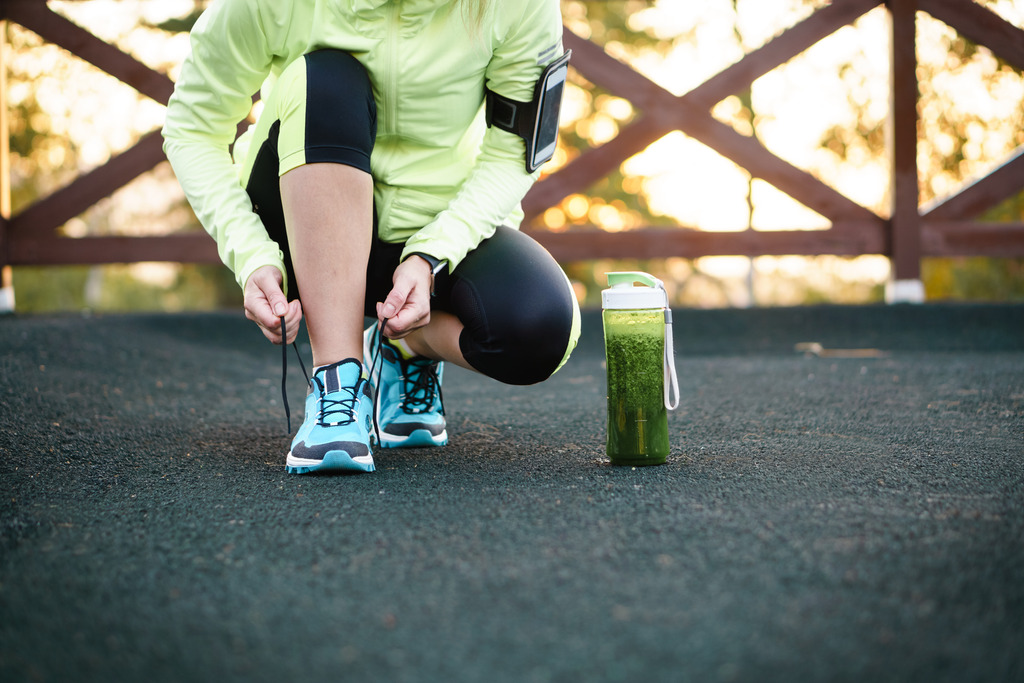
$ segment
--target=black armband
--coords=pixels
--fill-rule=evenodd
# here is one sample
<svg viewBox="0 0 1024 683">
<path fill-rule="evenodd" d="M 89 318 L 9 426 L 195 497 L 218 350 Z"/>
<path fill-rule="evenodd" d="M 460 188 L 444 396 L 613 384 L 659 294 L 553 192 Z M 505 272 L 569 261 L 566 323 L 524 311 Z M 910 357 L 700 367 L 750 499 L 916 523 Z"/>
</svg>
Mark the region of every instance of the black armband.
<svg viewBox="0 0 1024 683">
<path fill-rule="evenodd" d="M 563 55 L 545 68 L 535 87 L 533 99 L 529 102 L 521 102 L 507 98 L 489 89 L 486 90 L 486 118 L 488 126 L 494 126 L 521 137 L 526 145 L 526 172 L 531 173 L 552 157 L 556 146 L 558 131 L 558 119 L 571 50 L 567 50 Z"/>
</svg>

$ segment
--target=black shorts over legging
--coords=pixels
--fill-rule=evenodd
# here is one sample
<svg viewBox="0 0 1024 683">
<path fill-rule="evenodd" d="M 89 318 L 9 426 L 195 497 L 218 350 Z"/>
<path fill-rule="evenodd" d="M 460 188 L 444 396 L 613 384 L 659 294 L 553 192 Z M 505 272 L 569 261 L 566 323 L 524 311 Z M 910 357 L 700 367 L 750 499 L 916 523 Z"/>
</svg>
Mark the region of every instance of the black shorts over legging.
<svg viewBox="0 0 1024 683">
<path fill-rule="evenodd" d="M 499 226 L 494 234 L 469 252 L 450 274 L 446 268 L 437 276 L 430 308 L 454 314 L 465 326 L 459 341 L 462 354 L 473 369 L 508 384 L 531 384 L 546 379 L 564 363 L 578 339 L 579 313 L 569 280 L 548 252 L 533 239 L 515 229 Z M 370 173 L 369 159 L 376 131 L 376 109 L 367 74 L 361 64 L 346 52 L 334 50 L 321 50 L 305 55 L 304 163 L 343 163 Z M 265 128 L 264 139 L 253 142 L 251 169 L 243 183 L 270 237 L 278 243 L 285 257 L 290 298 L 300 297 L 291 262 L 280 194 L 281 161 L 279 151 L 280 119 Z M 376 318 L 376 302 L 382 302 L 391 290 L 393 274 L 400 261 L 404 243 L 387 243 L 375 238 L 367 267 L 365 315 Z M 275 116 L 268 106 L 262 116 Z M 374 210 L 374 232 L 378 223 Z"/>
</svg>

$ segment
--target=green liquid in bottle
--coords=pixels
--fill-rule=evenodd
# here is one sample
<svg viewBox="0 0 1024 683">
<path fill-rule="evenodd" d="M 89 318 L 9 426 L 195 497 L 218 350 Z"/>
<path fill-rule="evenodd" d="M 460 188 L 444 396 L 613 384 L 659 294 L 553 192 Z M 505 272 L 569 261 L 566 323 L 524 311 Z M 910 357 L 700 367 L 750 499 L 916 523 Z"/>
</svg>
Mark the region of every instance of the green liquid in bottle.
<svg viewBox="0 0 1024 683">
<path fill-rule="evenodd" d="M 654 465 L 664 463 L 669 451 L 667 412 L 664 403 L 664 345 L 665 325 L 664 312 L 660 310 L 632 310 L 610 309 L 603 312 L 607 368 L 608 397 L 607 454 L 614 465 Z"/>
</svg>

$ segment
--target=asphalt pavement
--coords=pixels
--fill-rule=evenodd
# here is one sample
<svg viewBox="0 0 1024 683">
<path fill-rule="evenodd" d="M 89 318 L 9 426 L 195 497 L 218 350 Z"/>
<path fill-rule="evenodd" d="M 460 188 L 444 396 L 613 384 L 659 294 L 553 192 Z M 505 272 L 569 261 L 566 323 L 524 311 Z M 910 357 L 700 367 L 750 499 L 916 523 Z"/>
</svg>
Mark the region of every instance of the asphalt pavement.
<svg viewBox="0 0 1024 683">
<path fill-rule="evenodd" d="M 1024 672 L 1024 304 L 781 308 L 675 312 L 676 358 L 683 400 L 670 419 L 671 455 L 661 467 L 614 467 L 605 459 L 605 370 L 599 312 L 586 312 L 582 342 L 566 367 L 547 383 L 512 388 L 448 367 L 444 387 L 451 439 L 447 447 L 378 452 L 376 473 L 354 476 L 289 477 L 283 467 L 289 442 L 280 395 L 281 356 L 240 313 L 0 317 L 0 681 L 113 682 L 411 681 L 480 682 L 665 681 L 1022 681 Z M 303 376 L 291 354 L 288 390 L 293 411 L 302 405 Z"/>
</svg>

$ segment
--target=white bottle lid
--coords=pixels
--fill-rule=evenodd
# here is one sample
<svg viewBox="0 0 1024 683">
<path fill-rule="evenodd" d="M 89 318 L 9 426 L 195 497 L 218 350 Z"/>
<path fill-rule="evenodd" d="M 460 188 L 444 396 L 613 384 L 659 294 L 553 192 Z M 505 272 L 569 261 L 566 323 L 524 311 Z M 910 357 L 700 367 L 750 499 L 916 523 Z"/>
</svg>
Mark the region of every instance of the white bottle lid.
<svg viewBox="0 0 1024 683">
<path fill-rule="evenodd" d="M 667 296 L 662 282 L 649 274 L 641 272 L 609 272 L 607 276 L 610 287 L 602 291 L 602 305 L 604 309 L 654 309 L 659 310 L 667 308 Z M 634 286 L 639 282 L 644 286 Z"/>
</svg>

